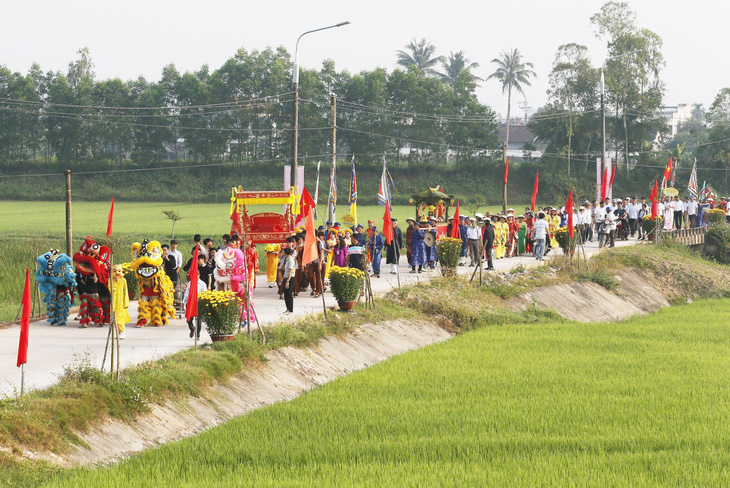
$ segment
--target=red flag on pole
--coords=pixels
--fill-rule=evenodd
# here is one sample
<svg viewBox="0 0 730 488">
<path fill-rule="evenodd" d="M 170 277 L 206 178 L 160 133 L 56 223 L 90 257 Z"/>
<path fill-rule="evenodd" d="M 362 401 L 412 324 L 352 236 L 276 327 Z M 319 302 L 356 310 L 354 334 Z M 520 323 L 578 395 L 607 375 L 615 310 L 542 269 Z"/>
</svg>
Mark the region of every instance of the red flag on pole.
<svg viewBox="0 0 730 488">
<path fill-rule="evenodd" d="M 655 178 L 655 184 L 652 191 L 650 195 L 650 200 L 652 204 L 651 211 L 651 217 L 654 222 L 657 217 L 657 204 L 658 188 L 657 181 Z"/>
<path fill-rule="evenodd" d="M 114 208 L 114 197 L 112 197 L 110 210 L 108 216 L 108 221 L 107 234 L 106 234 L 108 238 L 111 237 L 112 233 L 113 214 Z"/>
<path fill-rule="evenodd" d="M 607 172 L 607 166 L 604 170 L 603 176 L 601 182 L 601 201 L 605 201 L 606 200 L 607 192 L 607 181 L 608 177 Z"/>
<path fill-rule="evenodd" d="M 531 211 L 535 211 L 536 197 L 538 192 L 538 188 L 539 172 L 536 173 L 536 174 L 533 191 L 532 195 L 531 206 Z"/>
<path fill-rule="evenodd" d="M 31 291 L 30 284 L 29 269 L 26 267 L 26 277 L 22 300 L 22 312 L 20 328 L 20 334 L 19 347 L 17 361 L 17 367 L 19 367 L 23 364 L 27 363 L 27 355 L 29 331 L 29 323 L 31 312 Z"/>
<path fill-rule="evenodd" d="M 186 320 L 189 321 L 198 315 L 198 287 L 199 273 L 198 266 L 199 248 L 197 245 L 194 250 L 193 258 L 190 269 L 189 278 L 190 287 L 188 291 L 188 300 L 185 311 L 186 315 Z"/>
<path fill-rule="evenodd" d="M 509 161 L 509 157 L 506 157 L 505 163 L 504 176 L 504 184 L 506 185 L 508 182 Z"/>
<path fill-rule="evenodd" d="M 450 237 L 455 238 L 460 238 L 459 222 L 460 218 L 460 213 L 459 200 L 457 200 L 456 208 L 454 216 L 454 220 L 452 225 Z"/>
<path fill-rule="evenodd" d="M 383 218 L 383 236 L 387 244 L 389 244 L 393 241 L 394 237 L 394 233 L 392 224 L 391 219 L 390 208 L 390 204 L 385 206 L 385 212 Z"/>
<path fill-rule="evenodd" d="M 609 188 L 613 188 L 612 187 L 617 170 L 617 164 L 614 164 L 612 168 L 612 170 L 609 184 Z"/>
<path fill-rule="evenodd" d="M 306 265 L 318 259 L 318 252 L 317 245 L 318 241 L 316 236 L 313 219 L 313 214 L 310 212 L 307 216 L 305 226 L 306 230 L 306 234 L 304 246 L 302 265 Z"/>
<path fill-rule="evenodd" d="M 574 234 L 573 223 L 573 202 L 572 189 L 569 194 L 568 200 L 567 200 L 565 209 L 568 214 L 567 223 L 569 236 L 572 240 Z"/>
<path fill-rule="evenodd" d="M 664 181 L 669 182 L 671 177 L 673 165 L 673 159 L 671 156 L 670 159 L 665 169 L 664 174 Z"/>
</svg>

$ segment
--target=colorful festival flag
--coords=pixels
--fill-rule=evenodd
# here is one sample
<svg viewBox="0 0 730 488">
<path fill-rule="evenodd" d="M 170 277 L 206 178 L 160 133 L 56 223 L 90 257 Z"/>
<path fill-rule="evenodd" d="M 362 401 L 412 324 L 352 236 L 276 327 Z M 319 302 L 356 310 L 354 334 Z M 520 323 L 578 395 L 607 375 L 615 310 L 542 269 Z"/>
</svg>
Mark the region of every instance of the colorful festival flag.
<svg viewBox="0 0 730 488">
<path fill-rule="evenodd" d="M 355 159 L 353 154 L 351 165 L 351 179 L 349 201 L 349 213 L 353 218 L 356 225 L 358 223 L 357 214 L 357 186 L 355 166 Z"/>
<path fill-rule="evenodd" d="M 394 236 L 393 225 L 392 227 L 390 208 L 390 202 L 385 206 L 385 210 L 383 218 L 383 236 L 387 244 L 390 244 L 393 240 Z"/>
<path fill-rule="evenodd" d="M 608 176 L 607 172 L 608 168 L 606 167 L 604 170 L 603 176 L 601 182 L 601 201 L 605 201 L 607 196 L 607 182 Z"/>
<path fill-rule="evenodd" d="M 663 176 L 662 189 L 666 188 L 668 183 L 669 183 L 671 178 L 673 165 L 673 159 L 671 156 L 670 159 L 664 171 Z"/>
<path fill-rule="evenodd" d="M 531 211 L 533 211 L 534 213 L 536 202 L 536 197 L 538 192 L 538 188 L 539 172 L 537 172 L 536 175 L 533 190 L 531 204 Z"/>
<path fill-rule="evenodd" d="M 570 238 L 572 239 L 574 234 L 573 221 L 573 198 L 572 191 L 571 189 L 568 199 L 566 203 L 565 209 L 568 215 L 567 221 L 568 231 Z"/>
<path fill-rule="evenodd" d="M 29 323 L 31 312 L 31 292 L 29 272 L 29 268 L 26 268 L 26 277 L 22 300 L 22 312 L 20 328 L 20 334 L 19 347 L 17 359 L 17 367 L 27 363 L 27 352 L 29 340 Z"/>
<path fill-rule="evenodd" d="M 188 301 L 185 310 L 186 320 L 189 321 L 198 315 L 198 289 L 199 273 L 197 264 L 198 262 L 199 246 L 195 246 L 190 268 L 190 275 L 189 279 L 190 283 L 190 288 L 188 292 Z"/>
<path fill-rule="evenodd" d="M 108 219 L 107 238 L 111 237 L 112 233 L 113 214 L 114 208 L 114 197 L 112 197 L 110 210 L 108 215 Z"/>
<path fill-rule="evenodd" d="M 652 204 L 651 211 L 651 217 L 653 221 L 656 220 L 657 216 L 657 206 L 658 186 L 656 178 L 655 180 L 655 184 L 651 193 L 650 194 L 650 200 Z"/>
<path fill-rule="evenodd" d="M 303 255 L 302 265 L 306 265 L 317 259 L 318 259 L 318 241 L 316 235 L 312 213 L 309 214 L 306 219 L 306 225 L 305 223 L 306 232 Z"/>
<path fill-rule="evenodd" d="M 698 192 L 697 169 L 697 163 L 695 159 L 689 180 L 687 189 L 691 196 L 698 199 Z"/>
<path fill-rule="evenodd" d="M 330 180 L 329 195 L 328 200 L 329 218 L 334 218 L 336 210 L 336 200 L 337 196 L 336 181 L 336 176 L 335 167 L 332 167 L 331 171 Z"/>
<path fill-rule="evenodd" d="M 389 185 L 387 177 L 388 172 L 387 169 L 387 164 L 385 158 L 383 158 L 383 170 L 380 181 L 378 193 L 378 204 L 383 206 L 390 205 L 390 192 Z"/>
<path fill-rule="evenodd" d="M 508 182 L 509 162 L 509 157 L 507 156 L 505 161 L 504 176 L 504 183 L 506 186 Z"/>
<path fill-rule="evenodd" d="M 459 227 L 460 213 L 459 200 L 457 200 L 456 208 L 454 216 L 454 221 L 452 225 L 450 237 L 455 238 L 461 238 Z"/>
</svg>

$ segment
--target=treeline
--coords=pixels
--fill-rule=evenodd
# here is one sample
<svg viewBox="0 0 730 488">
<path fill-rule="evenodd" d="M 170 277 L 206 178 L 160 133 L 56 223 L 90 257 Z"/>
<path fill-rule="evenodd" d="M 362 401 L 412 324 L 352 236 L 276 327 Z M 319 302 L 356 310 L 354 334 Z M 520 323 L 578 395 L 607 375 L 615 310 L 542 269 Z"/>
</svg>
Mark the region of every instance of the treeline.
<svg viewBox="0 0 730 488">
<path fill-rule="evenodd" d="M 69 64 L 68 72 L 44 72 L 35 63 L 26 75 L 0 67 L 0 162 L 11 163 L 42 160 L 65 168 L 90 162 L 132 162 L 142 166 L 168 159 L 208 162 L 281 160 L 292 157 L 293 99 L 291 55 L 282 47 L 261 51 L 241 49 L 217 70 L 204 66 L 197 71 L 180 74 L 173 64 L 165 67 L 159 81 L 110 79 L 97 81 L 88 49 L 79 50 L 79 59 Z M 466 70 L 449 82 L 421 73 L 416 67 L 387 71 L 381 68 L 356 74 L 337 70 L 332 61 L 325 61 L 320 70 L 300 70 L 299 156 L 305 159 L 321 158 L 329 152 L 330 130 L 330 94 L 337 97 L 338 153 L 377 158 L 420 160 L 474 158 L 497 145 L 495 114 L 489 107 L 478 102 L 475 92 L 477 79 Z"/>
</svg>

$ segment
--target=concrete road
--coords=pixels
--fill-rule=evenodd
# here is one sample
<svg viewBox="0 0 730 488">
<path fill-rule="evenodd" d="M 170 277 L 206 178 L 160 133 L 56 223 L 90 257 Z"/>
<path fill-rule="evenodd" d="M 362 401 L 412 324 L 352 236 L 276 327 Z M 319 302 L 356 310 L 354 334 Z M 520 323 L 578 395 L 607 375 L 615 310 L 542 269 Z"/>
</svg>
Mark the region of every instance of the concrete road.
<svg viewBox="0 0 730 488">
<path fill-rule="evenodd" d="M 55 383 L 65 366 L 87 361 L 100 366 L 109 328 L 92 326 L 80 330 L 72 315 L 66 327 L 50 326 L 44 321 L 30 323 L 28 362 L 25 366 L 25 388 L 45 388 Z M 184 319 L 177 319 L 163 327 L 147 327 L 138 329 L 128 323 L 126 338 L 121 341 L 122 368 L 155 359 L 194 346 Z M 0 395 L 11 395 L 20 389 L 21 371 L 16 366 L 19 337 L 19 326 L 14 326 L 0 331 Z M 275 290 L 267 288 L 265 275 L 258 276 L 259 287 L 254 294 L 254 302 L 259 319 L 264 326 L 286 320 L 291 320 L 293 316 L 281 315 L 285 310 L 284 301 L 279 299 Z M 390 266 L 383 261 L 380 278 L 372 278 L 372 289 L 377 296 L 398 287 L 397 276 L 389 274 Z M 295 316 L 322 312 L 322 298 L 312 298 L 307 291 L 294 300 Z M 402 256 L 399 268 L 401 286 L 427 281 L 433 276 L 440 275 L 439 271 L 410 275 L 405 256 Z M 541 264 L 530 255 L 494 260 L 496 271 L 507 271 L 520 265 L 531 267 Z M 586 244 L 586 254 L 590 256 L 598 252 L 597 242 Z M 337 307 L 336 300 L 328 291 L 325 296 L 327 308 Z M 470 275 L 474 271 L 473 267 L 464 266 L 458 268 L 459 274 Z M 132 321 L 136 323 L 136 302 L 132 302 L 129 309 Z M 625 242 L 617 242 L 618 247 L 637 243 L 632 239 Z M 546 256 L 546 261 L 562 252 L 558 249 Z M 203 326 L 201 342 L 210 342 Z"/>
</svg>

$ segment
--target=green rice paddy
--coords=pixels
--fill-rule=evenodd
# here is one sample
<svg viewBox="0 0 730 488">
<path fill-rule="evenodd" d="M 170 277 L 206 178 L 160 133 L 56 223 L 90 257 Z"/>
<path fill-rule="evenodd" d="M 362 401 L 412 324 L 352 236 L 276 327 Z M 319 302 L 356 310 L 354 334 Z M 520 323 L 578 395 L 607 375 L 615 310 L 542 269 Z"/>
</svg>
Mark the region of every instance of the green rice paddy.
<svg viewBox="0 0 730 488">
<path fill-rule="evenodd" d="M 111 467 L 77 469 L 63 473 L 44 487 L 117 487 L 364 486 L 550 486 L 727 486 L 730 481 L 730 314 L 730 299 L 718 299 L 662 310 L 656 314 L 620 323 L 582 324 L 575 323 L 529 324 L 488 327 L 461 335 L 448 342 L 407 353 L 328 384 L 293 400 L 255 411 L 202 434 L 146 452 Z"/>
</svg>

